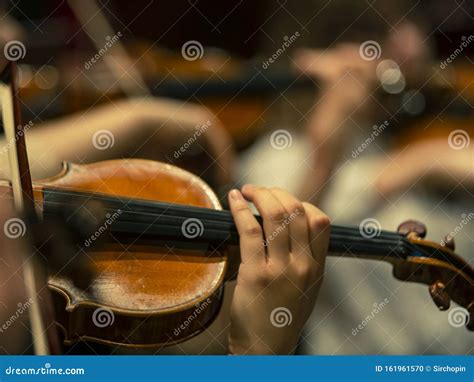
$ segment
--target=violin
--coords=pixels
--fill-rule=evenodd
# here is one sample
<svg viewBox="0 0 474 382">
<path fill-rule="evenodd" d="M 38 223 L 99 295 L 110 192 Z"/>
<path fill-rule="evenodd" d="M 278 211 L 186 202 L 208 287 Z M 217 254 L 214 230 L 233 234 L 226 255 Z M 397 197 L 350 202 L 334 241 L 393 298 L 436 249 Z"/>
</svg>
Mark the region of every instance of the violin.
<svg viewBox="0 0 474 382">
<path fill-rule="evenodd" d="M 80 206 L 92 201 L 100 204 L 106 213 L 104 223 L 78 251 L 77 256 L 88 256 L 90 273 L 94 276 L 88 288 L 82 289 L 76 286 L 83 274 L 69 274 L 66 268 L 49 277 L 48 285 L 53 296 L 57 324 L 67 345 L 81 340 L 134 347 L 154 347 L 174 344 L 197 335 L 212 323 L 221 306 L 225 282 L 234 276 L 227 269 L 235 269 L 236 258 L 229 256 L 228 247 L 238 244 L 238 235 L 230 213 L 222 210 L 217 197 L 205 183 L 194 175 L 171 165 L 147 160 L 132 159 L 108 161 L 85 165 L 65 164 L 61 173 L 54 177 L 33 184 L 37 212 L 44 220 L 70 206 Z M 330 255 L 343 256 L 388 261 L 393 265 L 393 274 L 397 279 L 429 285 L 434 302 L 443 310 L 448 309 L 450 299 L 466 309 L 472 314 L 474 303 L 474 270 L 447 246 L 424 240 L 416 224 L 404 224 L 398 233 L 382 231 L 376 234 L 356 228 L 332 225 L 329 249 Z M 0 191 L 9 194 L 12 190 L 7 182 L 1 182 Z"/>
</svg>

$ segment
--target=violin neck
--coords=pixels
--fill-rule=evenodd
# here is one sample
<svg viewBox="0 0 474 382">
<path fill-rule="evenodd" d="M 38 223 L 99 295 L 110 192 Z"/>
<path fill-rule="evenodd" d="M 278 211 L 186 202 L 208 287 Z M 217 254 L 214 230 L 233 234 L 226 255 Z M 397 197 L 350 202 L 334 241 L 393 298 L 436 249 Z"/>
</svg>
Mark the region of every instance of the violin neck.
<svg viewBox="0 0 474 382">
<path fill-rule="evenodd" d="M 198 249 L 209 248 L 220 248 L 224 245 L 239 245 L 239 235 L 230 211 L 159 202 L 110 197 L 101 195 L 94 195 L 73 191 L 56 191 L 52 189 L 44 189 L 44 216 L 63 206 L 71 206 L 71 197 L 97 200 L 105 207 L 107 224 L 107 230 L 114 239 L 126 242 L 133 242 L 139 237 L 142 244 L 157 244 L 161 242 L 170 245 L 183 248 Z M 331 225 L 329 252 L 332 255 L 378 259 L 399 258 L 406 258 L 406 251 L 403 242 L 403 236 L 399 234 L 385 231 L 378 231 L 364 232 L 357 227 L 347 227 L 336 225 Z M 273 239 L 279 232 L 267 233 L 267 240 Z M 282 227 L 291 223 L 291 216 L 281 223 Z M 256 216 L 257 220 L 262 224 L 261 216 Z"/>
</svg>

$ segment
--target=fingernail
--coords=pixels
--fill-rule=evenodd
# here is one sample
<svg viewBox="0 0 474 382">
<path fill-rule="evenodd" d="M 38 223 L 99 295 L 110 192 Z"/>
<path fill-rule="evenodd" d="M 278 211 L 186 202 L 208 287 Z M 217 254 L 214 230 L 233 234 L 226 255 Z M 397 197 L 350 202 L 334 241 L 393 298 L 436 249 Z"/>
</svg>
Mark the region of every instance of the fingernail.
<svg viewBox="0 0 474 382">
<path fill-rule="evenodd" d="M 236 189 L 234 189 L 230 191 L 230 197 L 234 200 L 243 200 L 242 195 L 240 191 Z"/>
</svg>

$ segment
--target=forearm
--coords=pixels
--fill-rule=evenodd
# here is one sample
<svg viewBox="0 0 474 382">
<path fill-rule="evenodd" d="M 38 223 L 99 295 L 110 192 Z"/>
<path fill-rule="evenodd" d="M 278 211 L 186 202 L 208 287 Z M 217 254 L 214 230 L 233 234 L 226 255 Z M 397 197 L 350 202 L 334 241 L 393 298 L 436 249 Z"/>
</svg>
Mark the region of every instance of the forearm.
<svg viewBox="0 0 474 382">
<path fill-rule="evenodd" d="M 354 111 L 349 105 L 339 102 L 338 97 L 330 92 L 321 97 L 311 117 L 307 133 L 311 138 L 311 146 L 312 150 L 306 160 L 310 165 L 308 169 L 304 184 L 301 190 L 300 197 L 313 203 L 317 202 L 324 192 L 327 185 L 334 170 L 344 157 L 344 149 L 351 140 L 353 129 L 349 128 L 351 123 L 351 116 Z"/>
<path fill-rule="evenodd" d="M 112 157 L 121 157 L 126 150 L 132 136 L 136 133 L 141 121 L 126 102 L 117 102 L 114 107 L 102 106 L 86 112 L 79 112 L 69 116 L 46 122 L 36 126 L 33 120 L 33 126 L 26 131 L 26 140 L 31 171 L 33 178 L 43 178 L 53 175 L 59 171 L 63 161 L 82 163 L 92 162 Z M 8 155 L 5 149 L 13 143 L 3 140 L 1 144 L 3 148 L 2 163 L 0 171 L 3 178 L 9 174 L 8 163 Z"/>
<path fill-rule="evenodd" d="M 215 117 L 204 108 L 194 105 L 184 105 L 178 102 L 154 98 L 142 100 L 119 101 L 109 105 L 103 106 L 44 123 L 40 126 L 33 126 L 26 134 L 31 170 L 34 178 L 43 178 L 53 175 L 59 171 L 63 161 L 82 163 L 89 163 L 113 158 L 130 157 L 139 157 L 157 160 L 173 157 L 173 152 L 195 135 L 201 146 L 206 148 L 215 158 L 221 156 L 219 170 L 230 176 L 231 171 L 232 153 L 230 141 Z M 3 179 L 8 176 L 8 156 L 4 150 L 0 167 L 0 175 Z M 3 148 L 7 143 L 3 140 L 2 144 Z"/>
<path fill-rule="evenodd" d="M 459 150 L 454 150 L 449 146 L 446 138 L 436 138 L 420 143 L 414 143 L 407 148 L 391 154 L 385 164 L 381 164 L 381 170 L 374 184 L 382 200 L 389 195 L 401 192 L 410 188 L 413 184 L 423 182 L 425 184 L 445 186 L 450 184 L 455 185 L 460 184 L 464 184 L 468 187 L 474 186 L 474 172 L 472 164 L 474 163 L 474 148 L 469 147 Z"/>
<path fill-rule="evenodd" d="M 441 150 L 441 141 L 440 144 L 434 146 L 432 152 L 438 157 L 435 163 L 434 171 L 432 175 L 435 177 L 441 176 L 441 179 L 451 181 L 454 183 L 463 183 L 471 187 L 474 186 L 474 147 L 468 147 L 458 151 L 450 150 Z"/>
</svg>

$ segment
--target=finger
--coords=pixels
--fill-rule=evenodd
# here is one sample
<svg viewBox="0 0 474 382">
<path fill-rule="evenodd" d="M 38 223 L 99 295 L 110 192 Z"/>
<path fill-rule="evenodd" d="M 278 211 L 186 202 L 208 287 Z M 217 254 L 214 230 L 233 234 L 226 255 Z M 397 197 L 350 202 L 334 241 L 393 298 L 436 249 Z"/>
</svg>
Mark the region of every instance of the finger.
<svg viewBox="0 0 474 382">
<path fill-rule="evenodd" d="M 328 216 L 326 215 L 320 210 L 313 205 L 305 202 L 302 203 L 305 210 L 309 229 L 310 245 L 313 257 L 320 266 L 324 266 L 326 255 L 328 250 L 330 235 L 330 222 Z"/>
<path fill-rule="evenodd" d="M 291 254 L 296 256 L 303 255 L 311 256 L 311 251 L 309 245 L 310 241 L 306 214 L 302 202 L 288 192 L 278 188 L 271 188 L 270 190 L 275 197 L 280 200 L 288 215 L 288 218 L 284 221 L 289 224 L 289 238 L 291 250 Z"/>
<path fill-rule="evenodd" d="M 265 241 L 267 246 L 268 259 L 278 260 L 286 263 L 290 260 L 289 253 L 290 253 L 289 240 L 288 224 L 283 224 L 287 214 L 285 209 L 281 203 L 268 189 L 251 185 L 245 185 L 242 190 L 244 197 L 250 201 L 253 202 L 263 219 L 263 225 Z"/>
<path fill-rule="evenodd" d="M 263 231 L 260 225 L 252 213 L 240 191 L 234 189 L 229 192 L 229 198 L 230 209 L 240 237 L 240 241 L 241 263 L 256 263 L 260 264 L 265 263 L 265 250 L 263 240 Z"/>
</svg>

